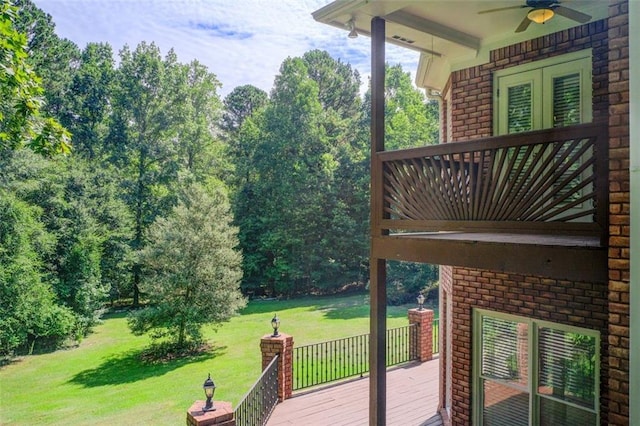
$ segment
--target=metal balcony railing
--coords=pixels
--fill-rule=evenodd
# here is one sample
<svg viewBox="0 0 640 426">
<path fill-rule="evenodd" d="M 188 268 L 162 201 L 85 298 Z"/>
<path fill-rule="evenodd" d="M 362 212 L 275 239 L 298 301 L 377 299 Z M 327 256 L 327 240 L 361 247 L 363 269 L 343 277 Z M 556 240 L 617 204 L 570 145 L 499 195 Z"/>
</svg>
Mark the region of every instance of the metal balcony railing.
<svg viewBox="0 0 640 426">
<path fill-rule="evenodd" d="M 234 412 L 235 421 L 238 426 L 250 426 L 265 425 L 278 402 L 278 355 L 276 355 L 253 386 L 247 393 L 239 404 Z"/>
</svg>

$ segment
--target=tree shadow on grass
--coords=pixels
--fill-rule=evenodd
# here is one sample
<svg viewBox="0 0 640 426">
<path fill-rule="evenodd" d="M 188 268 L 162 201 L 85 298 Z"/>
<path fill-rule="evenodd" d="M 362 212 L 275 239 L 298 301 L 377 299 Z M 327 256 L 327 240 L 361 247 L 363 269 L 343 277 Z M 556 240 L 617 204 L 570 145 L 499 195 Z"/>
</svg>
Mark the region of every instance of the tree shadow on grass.
<svg viewBox="0 0 640 426">
<path fill-rule="evenodd" d="M 311 311 L 319 311 L 323 312 L 326 319 L 332 319 L 343 320 L 359 318 L 368 318 L 370 310 L 368 293 L 351 293 L 347 295 L 310 296 L 293 299 L 283 300 L 272 299 L 266 300 L 252 300 L 246 308 L 240 314 L 248 314 L 277 313 L 287 309 L 304 307 Z M 386 315 L 390 318 L 407 317 L 406 307 L 388 307 Z"/>
<path fill-rule="evenodd" d="M 334 319 L 345 320 L 357 318 L 368 318 L 370 314 L 370 308 L 369 297 L 365 296 L 364 300 L 351 299 L 339 300 L 332 304 L 324 306 L 321 310 L 324 311 L 324 316 L 328 319 Z M 407 307 L 403 306 L 387 306 L 387 318 L 399 318 L 407 316 Z"/>
<path fill-rule="evenodd" d="M 144 360 L 144 356 L 147 352 L 148 348 L 130 351 L 110 357 L 98 367 L 82 371 L 75 375 L 69 382 L 87 387 L 94 387 L 130 383 L 149 378 L 163 375 L 185 365 L 218 356 L 224 353 L 227 348 L 226 346 L 214 346 L 205 351 L 164 362 L 151 362 Z"/>
</svg>

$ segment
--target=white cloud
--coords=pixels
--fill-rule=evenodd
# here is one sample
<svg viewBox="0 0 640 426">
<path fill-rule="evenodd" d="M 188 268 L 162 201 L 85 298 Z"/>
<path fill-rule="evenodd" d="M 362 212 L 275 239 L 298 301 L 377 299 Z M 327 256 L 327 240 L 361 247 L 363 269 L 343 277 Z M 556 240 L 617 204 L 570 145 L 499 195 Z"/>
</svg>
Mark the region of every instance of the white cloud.
<svg viewBox="0 0 640 426">
<path fill-rule="evenodd" d="M 207 66 L 223 84 L 221 92 L 223 96 L 239 85 L 252 84 L 268 92 L 272 88 L 274 79 L 284 58 L 300 56 L 311 49 L 326 49 L 333 57 L 349 63 L 360 72 L 365 84 L 370 73 L 370 38 L 347 39 L 347 32 L 315 22 L 311 16 L 312 12 L 327 4 L 328 0 L 89 0 L 35 0 L 36 5 L 52 16 L 59 36 L 70 39 L 82 49 L 88 42 L 109 42 L 116 53 L 127 43 L 132 49 L 141 41 L 156 42 L 164 55 L 173 47 L 180 62 L 187 62 L 196 59 Z M 387 61 L 392 64 L 401 63 L 404 69 L 414 74 L 418 59 L 418 53 L 387 45 Z"/>
</svg>

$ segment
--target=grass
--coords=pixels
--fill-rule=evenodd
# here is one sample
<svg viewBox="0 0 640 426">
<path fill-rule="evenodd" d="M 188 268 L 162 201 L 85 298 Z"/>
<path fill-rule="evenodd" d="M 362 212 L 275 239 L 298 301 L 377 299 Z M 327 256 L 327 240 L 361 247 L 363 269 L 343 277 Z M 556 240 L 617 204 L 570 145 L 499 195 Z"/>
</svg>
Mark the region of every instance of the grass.
<svg viewBox="0 0 640 426">
<path fill-rule="evenodd" d="M 261 337 L 270 332 L 270 320 L 276 312 L 282 321 L 280 331 L 293 336 L 295 345 L 302 345 L 369 332 L 369 308 L 367 295 L 342 297 L 319 297 L 280 301 L 253 301 L 237 316 L 216 331 L 206 327 L 203 334 L 212 347 L 207 353 L 164 363 L 143 363 L 139 356 L 150 343 L 150 338 L 133 336 L 127 329 L 125 313 L 110 314 L 77 348 L 20 358 L 0 369 L 0 425 L 38 424 L 43 425 L 90 424 L 94 425 L 135 424 L 171 425 L 184 424 L 187 409 L 194 401 L 203 397 L 202 385 L 209 372 L 217 386 L 215 400 L 232 401 L 234 408 L 260 374 L 261 362 L 259 343 Z M 388 328 L 407 325 L 407 307 L 388 307 Z"/>
</svg>

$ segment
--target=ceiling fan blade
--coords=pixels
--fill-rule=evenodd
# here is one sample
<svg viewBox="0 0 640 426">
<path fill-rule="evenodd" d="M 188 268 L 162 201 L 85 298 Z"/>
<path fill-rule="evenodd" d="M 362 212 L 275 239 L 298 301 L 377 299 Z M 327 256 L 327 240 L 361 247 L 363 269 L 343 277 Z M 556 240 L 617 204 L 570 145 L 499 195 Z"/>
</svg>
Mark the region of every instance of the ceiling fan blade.
<svg viewBox="0 0 640 426">
<path fill-rule="evenodd" d="M 527 29 L 531 22 L 531 20 L 525 15 L 524 19 L 516 29 L 515 32 L 518 33 L 525 31 Z"/>
<path fill-rule="evenodd" d="M 478 14 L 483 14 L 496 12 L 506 10 L 521 8 L 528 7 L 525 5 L 518 5 L 516 6 L 511 6 L 493 9 L 480 11 Z"/>
<path fill-rule="evenodd" d="M 553 8 L 554 12 L 560 15 L 578 22 L 583 23 L 589 22 L 592 18 L 591 16 L 575 10 L 565 7 L 561 6 L 557 6 Z"/>
</svg>

